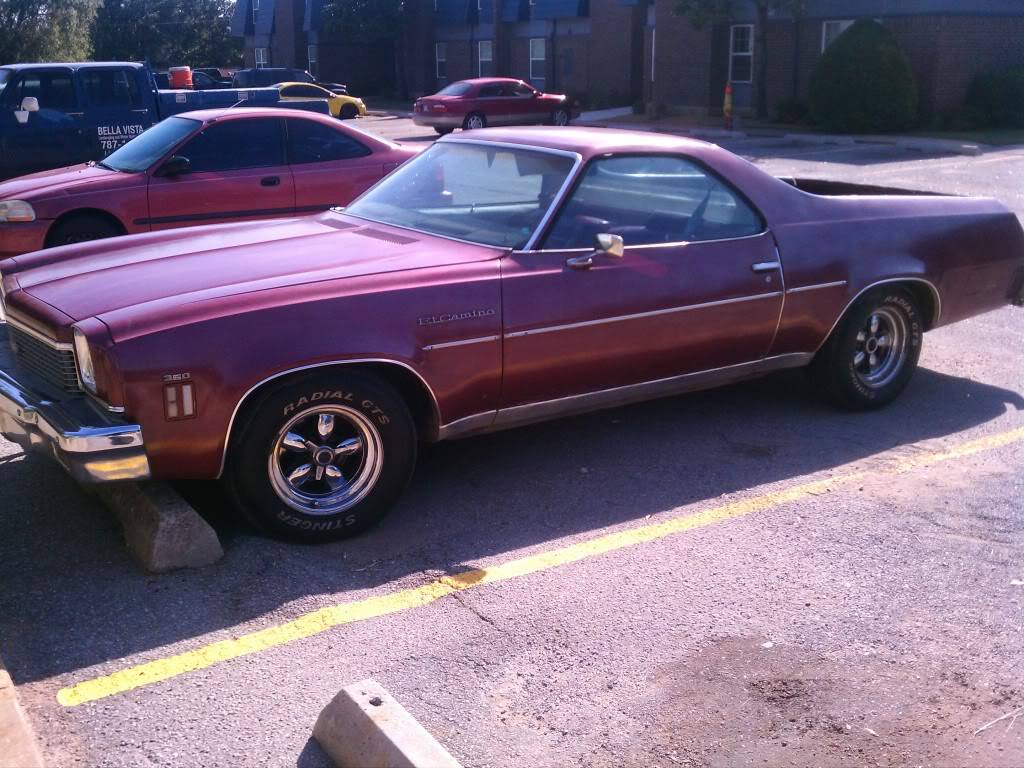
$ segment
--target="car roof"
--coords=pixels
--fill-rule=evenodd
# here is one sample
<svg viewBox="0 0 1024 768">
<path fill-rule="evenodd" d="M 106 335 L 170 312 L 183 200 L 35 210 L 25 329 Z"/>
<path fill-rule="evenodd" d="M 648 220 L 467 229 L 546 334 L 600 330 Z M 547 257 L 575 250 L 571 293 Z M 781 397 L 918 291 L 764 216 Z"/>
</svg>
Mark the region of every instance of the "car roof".
<svg viewBox="0 0 1024 768">
<path fill-rule="evenodd" d="M 287 81 L 273 84 L 268 87 L 276 87 L 276 88 L 299 85 L 300 86 L 314 86 L 322 89 L 327 90 L 317 83 L 297 81 Z"/>
<path fill-rule="evenodd" d="M 135 62 L 113 61 L 105 61 L 103 62 L 50 62 L 40 63 L 38 62 L 0 65 L 0 68 L 21 70 L 25 69 L 52 68 L 58 67 L 63 68 L 80 69 L 114 67 L 128 67 L 138 69 L 142 69 L 145 65 Z"/>
<path fill-rule="evenodd" d="M 593 127 L 573 126 L 564 127 L 535 126 L 510 128 L 486 128 L 443 138 L 441 142 L 482 141 L 524 145 L 577 153 L 586 158 L 611 152 L 619 153 L 661 151 L 685 152 L 689 154 L 704 154 L 713 153 L 718 149 L 715 145 L 694 139 L 659 133 Z"/>
<path fill-rule="evenodd" d="M 473 78 L 457 81 L 474 85 L 510 83 L 521 83 L 525 82 L 517 78 L 499 77 L 483 77 L 481 78 Z"/>
<path fill-rule="evenodd" d="M 395 142 L 351 125 L 325 114 L 304 110 L 276 107 L 238 107 L 234 108 L 214 108 L 178 113 L 170 117 L 179 117 L 206 122 L 223 119 L 253 119 L 261 117 L 278 117 L 304 119 L 321 122 L 333 128 L 355 132 L 369 142 L 391 147 L 400 146 Z"/>
</svg>

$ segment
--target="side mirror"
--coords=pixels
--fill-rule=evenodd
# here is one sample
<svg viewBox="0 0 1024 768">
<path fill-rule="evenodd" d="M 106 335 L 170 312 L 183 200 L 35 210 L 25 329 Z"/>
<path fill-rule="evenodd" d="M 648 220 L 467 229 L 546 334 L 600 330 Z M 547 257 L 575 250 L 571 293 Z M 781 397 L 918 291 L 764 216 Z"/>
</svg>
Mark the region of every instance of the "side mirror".
<svg viewBox="0 0 1024 768">
<path fill-rule="evenodd" d="M 191 164 L 189 158 L 182 156 L 176 155 L 169 158 L 157 171 L 155 175 L 162 177 L 174 177 L 191 173 Z"/>
<path fill-rule="evenodd" d="M 39 105 L 36 97 L 24 97 L 21 104 L 20 109 L 13 110 L 17 123 L 23 125 L 27 123 L 29 118 L 30 113 L 39 111 Z"/>
<path fill-rule="evenodd" d="M 589 269 L 593 265 L 595 256 L 605 256 L 620 259 L 624 257 L 624 241 L 620 235 L 603 233 L 595 236 L 595 252 L 567 259 L 566 263 L 570 268 L 581 270 Z"/>
</svg>

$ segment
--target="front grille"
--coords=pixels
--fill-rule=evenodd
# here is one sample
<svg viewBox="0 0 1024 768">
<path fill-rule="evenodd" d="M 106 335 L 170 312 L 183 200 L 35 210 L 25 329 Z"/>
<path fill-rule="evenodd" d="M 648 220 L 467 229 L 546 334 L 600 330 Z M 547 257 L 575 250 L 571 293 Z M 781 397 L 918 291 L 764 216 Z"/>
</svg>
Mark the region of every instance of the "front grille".
<svg viewBox="0 0 1024 768">
<path fill-rule="evenodd" d="M 55 347 L 56 342 L 46 342 L 13 325 L 8 324 L 10 342 L 19 365 L 48 384 L 66 392 L 81 392 L 73 350 Z"/>
</svg>

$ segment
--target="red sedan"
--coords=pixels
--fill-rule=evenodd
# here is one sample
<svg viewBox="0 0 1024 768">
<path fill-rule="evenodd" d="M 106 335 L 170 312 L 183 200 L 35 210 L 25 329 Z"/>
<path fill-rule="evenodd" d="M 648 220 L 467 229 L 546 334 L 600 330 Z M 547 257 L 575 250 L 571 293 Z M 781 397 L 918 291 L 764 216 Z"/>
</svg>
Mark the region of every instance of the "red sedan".
<svg viewBox="0 0 1024 768">
<path fill-rule="evenodd" d="M 418 99 L 414 104 L 413 120 L 416 125 L 433 127 L 438 134 L 444 135 L 460 127 L 464 130 L 483 128 L 489 126 L 541 124 L 566 125 L 574 115 L 566 95 L 542 93 L 523 81 L 509 78 L 480 78 L 454 82 L 433 95 Z"/>
<path fill-rule="evenodd" d="M 372 136 L 326 116 L 289 109 L 251 108 L 195 111 L 174 116 L 154 126 L 100 162 L 77 165 L 34 174 L 0 183 L 0 259 L 48 247 L 109 237 L 199 224 L 266 218 L 316 212 L 347 203 L 418 151 Z"/>
</svg>

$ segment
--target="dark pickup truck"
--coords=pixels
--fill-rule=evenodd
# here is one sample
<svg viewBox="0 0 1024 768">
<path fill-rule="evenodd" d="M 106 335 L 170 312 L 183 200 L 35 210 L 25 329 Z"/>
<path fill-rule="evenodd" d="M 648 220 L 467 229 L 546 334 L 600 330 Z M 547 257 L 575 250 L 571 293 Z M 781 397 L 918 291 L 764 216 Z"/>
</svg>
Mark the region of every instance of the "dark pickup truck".
<svg viewBox="0 0 1024 768">
<path fill-rule="evenodd" d="M 236 104 L 256 106 L 284 106 L 328 113 L 327 103 L 323 100 L 282 102 L 277 88 L 201 90 L 159 90 L 150 67 L 143 64 L 126 62 L 84 62 L 23 64 L 0 66 L 0 180 L 35 172 L 103 158 L 155 123 L 173 114 L 207 108 L 231 107 Z"/>
</svg>

